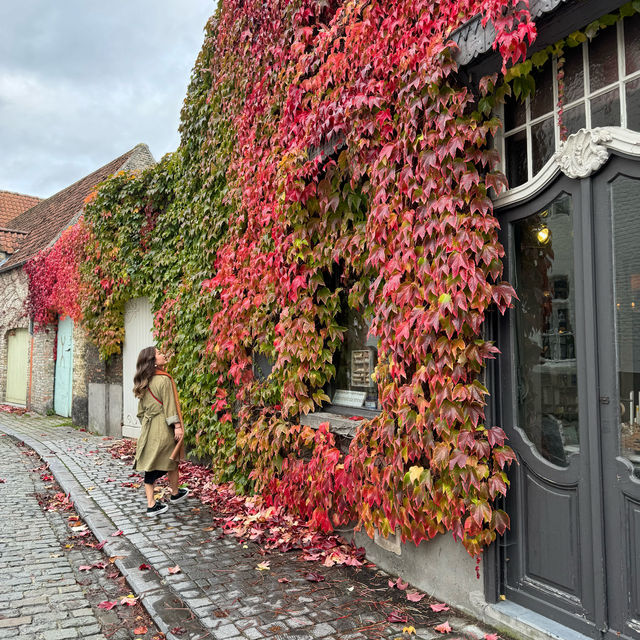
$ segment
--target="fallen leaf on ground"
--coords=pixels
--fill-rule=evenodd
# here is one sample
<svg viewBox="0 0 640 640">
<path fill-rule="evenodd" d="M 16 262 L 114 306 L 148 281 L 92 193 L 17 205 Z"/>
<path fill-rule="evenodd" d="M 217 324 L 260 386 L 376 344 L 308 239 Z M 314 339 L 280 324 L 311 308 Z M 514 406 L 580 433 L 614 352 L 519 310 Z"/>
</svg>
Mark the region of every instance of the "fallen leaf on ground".
<svg viewBox="0 0 640 640">
<path fill-rule="evenodd" d="M 310 572 L 304 576 L 306 580 L 313 582 L 321 582 L 325 580 L 325 577 L 322 575 L 314 572 Z"/>
<path fill-rule="evenodd" d="M 413 626 L 406 626 L 404 627 L 403 628 L 402 633 L 413 634 L 415 633 L 415 627 Z"/>
<path fill-rule="evenodd" d="M 181 572 L 181 570 L 179 566 L 177 564 L 176 566 L 168 568 L 168 573 L 171 574 L 176 574 Z"/>
<path fill-rule="evenodd" d="M 139 635 L 143 635 L 147 633 L 148 629 L 146 626 L 141 626 L 134 629 L 134 634 Z"/>
<path fill-rule="evenodd" d="M 387 621 L 393 623 L 406 623 L 408 620 L 408 616 L 399 611 L 395 610 L 397 611 L 393 611 L 387 615 Z"/>
<path fill-rule="evenodd" d="M 117 530 L 111 534 L 111 537 L 121 536 L 123 535 L 123 531 L 121 530 Z"/>
<path fill-rule="evenodd" d="M 485 634 L 484 636 L 484 640 L 498 640 L 499 638 L 498 634 Z"/>
<path fill-rule="evenodd" d="M 99 602 L 98 608 L 109 610 L 113 609 L 117 604 L 117 602 L 113 601 L 104 601 L 100 603 Z"/>
<path fill-rule="evenodd" d="M 121 605 L 132 606 L 136 605 L 138 602 L 138 598 L 133 595 L 134 594 L 129 594 L 121 599 L 120 602 Z"/>
<path fill-rule="evenodd" d="M 79 571 L 88 571 L 93 568 L 92 567 L 91 565 L 83 565 L 79 566 Z"/>
<path fill-rule="evenodd" d="M 143 571 L 151 569 L 150 565 L 144 563 L 140 565 L 139 568 L 140 571 Z"/>
<path fill-rule="evenodd" d="M 440 603 L 436 603 L 434 604 L 430 604 L 430 607 L 434 612 L 438 612 L 450 610 L 450 609 L 446 604 Z"/>
<path fill-rule="evenodd" d="M 411 590 L 406 592 L 407 599 L 410 601 L 414 602 L 418 602 L 422 600 L 426 595 L 427 594 L 416 592 L 418 591 Z"/>
<path fill-rule="evenodd" d="M 396 580 L 389 580 L 388 583 L 389 587 L 394 588 L 398 588 L 399 590 L 403 590 L 407 589 L 408 585 L 408 583 L 407 582 L 403 582 L 401 578 L 398 577 Z"/>
<path fill-rule="evenodd" d="M 261 571 L 270 570 L 270 561 L 266 561 L 259 563 L 255 568 L 256 570 Z"/>
<path fill-rule="evenodd" d="M 440 633 L 448 633 L 452 631 L 452 629 L 448 621 L 447 621 L 435 627 L 434 626 L 434 630 Z"/>
<path fill-rule="evenodd" d="M 278 581 L 280 583 L 290 583 L 291 581 L 290 579 L 286 577 L 281 577 L 283 578 L 279 578 Z"/>
</svg>

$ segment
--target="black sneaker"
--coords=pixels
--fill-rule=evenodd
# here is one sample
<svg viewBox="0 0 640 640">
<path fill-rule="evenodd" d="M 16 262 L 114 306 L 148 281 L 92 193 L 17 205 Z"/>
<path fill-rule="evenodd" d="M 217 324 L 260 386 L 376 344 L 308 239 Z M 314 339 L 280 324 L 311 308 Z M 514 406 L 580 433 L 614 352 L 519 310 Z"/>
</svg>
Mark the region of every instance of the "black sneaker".
<svg viewBox="0 0 640 640">
<path fill-rule="evenodd" d="M 185 488 L 180 488 L 178 492 L 175 496 L 171 494 L 170 501 L 173 504 L 180 502 L 186 498 L 189 494 L 189 489 Z"/>
<path fill-rule="evenodd" d="M 147 507 L 146 515 L 149 517 L 158 515 L 168 510 L 168 505 L 165 503 L 156 500 L 156 501 L 153 507 Z"/>
</svg>

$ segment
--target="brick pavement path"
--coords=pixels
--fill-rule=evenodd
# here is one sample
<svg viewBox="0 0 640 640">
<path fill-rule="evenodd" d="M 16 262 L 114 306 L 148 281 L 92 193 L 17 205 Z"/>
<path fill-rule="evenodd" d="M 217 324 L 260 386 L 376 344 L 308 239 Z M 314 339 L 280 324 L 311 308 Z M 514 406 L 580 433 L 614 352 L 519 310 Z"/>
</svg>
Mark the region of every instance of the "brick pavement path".
<svg viewBox="0 0 640 640">
<path fill-rule="evenodd" d="M 106 540 L 107 554 L 123 556 L 117 564 L 160 628 L 176 640 L 216 639 L 231 640 L 287 639 L 314 640 L 319 638 L 349 640 L 411 638 L 430 640 L 434 638 L 481 639 L 493 630 L 477 624 L 454 611 L 434 613 L 428 608 L 429 598 L 408 607 L 403 593 L 387 588 L 387 577 L 371 568 L 334 567 L 328 568 L 298 561 L 295 553 L 270 553 L 270 571 L 256 571 L 257 564 L 265 560 L 258 546 L 251 543 L 244 544 L 211 528 L 211 510 L 194 499 L 187 500 L 154 519 L 146 518 L 143 488 L 133 489 L 122 484 L 132 482 L 130 466 L 112 458 L 107 449 L 112 443 L 102 438 L 61 425 L 61 419 L 29 415 L 21 416 L 0 413 L 0 430 L 23 441 L 42 455 L 65 491 L 70 492 L 78 510 L 100 540 Z M 411 615 L 410 623 L 389 624 L 386 615 L 400 606 Z M 326 580 L 318 583 L 308 582 L 304 576 L 310 571 L 320 571 Z M 456 633 L 444 636 L 433 629 L 446 620 Z M 151 565 L 154 571 L 141 572 L 137 568 L 142 561 Z M 415 634 L 402 633 L 406 624 L 415 626 Z M 169 568 L 178 565 L 181 570 L 178 574 L 169 574 Z M 124 533 L 119 537 L 110 537 L 117 529 Z"/>
</svg>

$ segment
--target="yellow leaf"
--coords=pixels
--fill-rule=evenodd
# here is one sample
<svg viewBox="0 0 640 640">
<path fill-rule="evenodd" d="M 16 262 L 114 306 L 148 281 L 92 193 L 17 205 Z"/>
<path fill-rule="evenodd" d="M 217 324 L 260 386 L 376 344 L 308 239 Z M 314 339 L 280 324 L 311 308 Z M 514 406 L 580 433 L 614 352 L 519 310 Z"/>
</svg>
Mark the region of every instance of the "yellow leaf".
<svg viewBox="0 0 640 640">
<path fill-rule="evenodd" d="M 409 470 L 409 474 L 410 480 L 414 483 L 418 481 L 424 469 L 422 466 L 412 466 Z"/>
<path fill-rule="evenodd" d="M 404 629 L 402 630 L 403 634 L 407 633 L 408 634 L 413 634 L 415 633 L 415 629 L 414 626 L 407 626 L 402 628 Z"/>
</svg>

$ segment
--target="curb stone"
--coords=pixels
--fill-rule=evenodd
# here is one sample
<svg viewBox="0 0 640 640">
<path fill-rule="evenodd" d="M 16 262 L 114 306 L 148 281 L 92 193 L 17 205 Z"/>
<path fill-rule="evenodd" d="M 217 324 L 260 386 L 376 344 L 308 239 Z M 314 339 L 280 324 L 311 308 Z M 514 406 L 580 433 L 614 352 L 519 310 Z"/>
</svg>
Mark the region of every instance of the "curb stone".
<svg viewBox="0 0 640 640">
<path fill-rule="evenodd" d="M 96 506 L 88 493 L 50 447 L 3 424 L 0 431 L 34 450 L 48 465 L 49 469 L 64 492 L 71 497 L 76 511 L 88 526 L 99 542 L 105 542 L 103 549 L 107 556 L 125 556 L 116 559 L 114 563 L 157 626 L 166 636 L 166 640 L 185 640 L 186 636 L 176 636 L 169 630 L 177 625 L 176 620 L 167 621 L 165 604 L 169 603 L 172 599 L 180 601 L 180 596 L 154 571 L 142 573 L 137 569 L 146 559 L 134 545 L 125 538 L 112 539 L 111 534 L 115 529 L 114 523 Z M 204 627 L 194 611 L 192 619 L 180 622 L 181 626 L 188 622 L 191 640 L 197 640 L 211 637 L 211 632 Z"/>
</svg>

